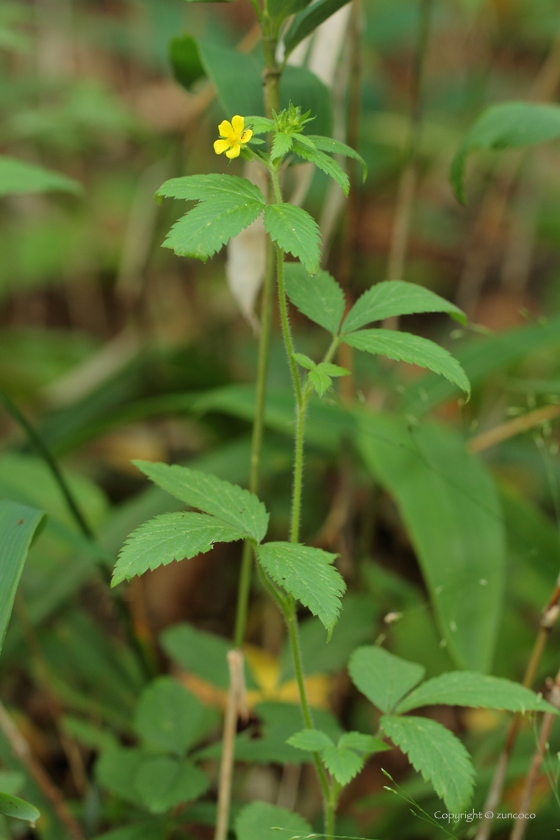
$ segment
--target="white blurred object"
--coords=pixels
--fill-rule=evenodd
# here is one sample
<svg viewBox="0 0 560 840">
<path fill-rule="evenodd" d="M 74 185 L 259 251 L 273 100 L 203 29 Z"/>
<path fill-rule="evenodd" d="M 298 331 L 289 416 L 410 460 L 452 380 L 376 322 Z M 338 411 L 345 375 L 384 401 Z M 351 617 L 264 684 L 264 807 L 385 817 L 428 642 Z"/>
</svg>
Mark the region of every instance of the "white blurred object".
<svg viewBox="0 0 560 840">
<path fill-rule="evenodd" d="M 229 242 L 226 269 L 228 285 L 239 307 L 254 329 L 258 331 L 258 321 L 254 312 L 254 305 L 264 277 L 266 262 L 266 236 L 263 221 L 262 216 Z M 328 87 L 332 89 L 348 28 L 351 9 L 349 3 L 328 19 L 311 35 L 295 48 L 287 62 L 295 66 L 306 66 Z M 294 191 L 290 201 L 301 207 L 310 186 L 315 166 L 310 163 L 304 163 L 294 169 Z M 244 176 L 257 185 L 266 195 L 267 181 L 263 167 L 256 163 L 245 163 Z"/>
</svg>

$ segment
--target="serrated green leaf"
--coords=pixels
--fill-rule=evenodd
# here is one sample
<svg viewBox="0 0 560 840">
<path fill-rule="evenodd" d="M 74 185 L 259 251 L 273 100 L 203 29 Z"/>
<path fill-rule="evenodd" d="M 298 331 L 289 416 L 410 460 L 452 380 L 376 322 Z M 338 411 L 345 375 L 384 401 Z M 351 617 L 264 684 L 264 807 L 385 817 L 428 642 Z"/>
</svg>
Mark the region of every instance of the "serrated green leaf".
<svg viewBox="0 0 560 840">
<path fill-rule="evenodd" d="M 332 739 L 324 732 L 314 729 L 303 729 L 287 739 L 287 743 L 301 750 L 313 752 L 317 752 L 328 747 L 334 746 Z"/>
<path fill-rule="evenodd" d="M 264 207 L 266 202 L 262 192 L 257 186 L 245 178 L 223 174 L 213 174 L 188 176 L 166 180 L 156 193 L 157 198 L 168 197 L 190 201 L 208 201 L 218 199 L 230 199 L 232 204 L 239 204 L 246 202 L 260 204 Z"/>
<path fill-rule="evenodd" d="M 350 371 L 340 366 L 326 362 L 322 362 L 317 365 L 317 370 L 321 371 L 331 377 L 341 377 L 345 376 L 350 375 Z"/>
<path fill-rule="evenodd" d="M 298 364 L 308 370 L 313 370 L 317 367 L 316 363 L 307 356 L 303 354 L 299 353 L 295 353 L 294 357 Z"/>
<path fill-rule="evenodd" d="M 10 195 L 38 192 L 57 191 L 68 192 L 79 196 L 83 191 L 82 187 L 77 181 L 62 174 L 17 159 L 1 155 L 0 160 L 0 197 Z"/>
<path fill-rule="evenodd" d="M 305 819 L 298 814 L 265 802 L 252 802 L 241 810 L 235 822 L 235 831 L 237 840 L 276 840 L 283 835 L 287 838 L 294 835 L 306 837 L 311 834 L 312 829 Z"/>
<path fill-rule="evenodd" d="M 246 201 L 239 204 L 233 204 L 231 198 L 223 197 L 201 203 L 190 211 L 173 225 L 162 244 L 180 256 L 195 258 L 205 262 L 222 248 L 221 247 L 256 220 L 263 210 L 262 203 Z"/>
<path fill-rule="evenodd" d="M 341 142 L 328 137 L 316 135 L 307 135 L 307 139 L 311 141 L 317 149 L 332 154 L 337 154 L 355 159 L 361 164 L 363 171 L 364 182 L 367 175 L 367 166 L 361 155 L 349 146 Z"/>
<path fill-rule="evenodd" d="M 275 134 L 273 141 L 271 152 L 271 160 L 276 160 L 281 158 L 289 152 L 292 147 L 294 139 L 294 135 L 281 132 Z"/>
<path fill-rule="evenodd" d="M 173 753 L 181 757 L 200 739 L 205 710 L 197 698 L 173 678 L 166 676 L 161 676 L 152 681 L 143 691 L 135 711 L 134 727 L 141 739 L 148 745 L 154 746 L 166 752 Z"/>
<path fill-rule="evenodd" d="M 424 667 L 418 664 L 407 661 L 390 653 L 377 645 L 359 647 L 352 655 L 349 664 L 349 672 L 352 680 L 358 689 L 376 706 L 384 712 L 391 712 L 398 701 L 422 679 L 425 673 Z"/>
<path fill-rule="evenodd" d="M 209 781 L 205 774 L 191 762 L 185 760 L 181 761 L 170 757 L 159 756 L 146 759 L 139 766 L 135 775 L 135 783 L 136 789 L 143 802 L 152 813 L 162 813 L 176 806 L 196 799 L 209 789 Z"/>
<path fill-rule="evenodd" d="M 372 322 L 396 316 L 428 312 L 445 312 L 461 323 L 466 324 L 466 316 L 459 308 L 433 292 L 419 285 L 397 280 L 392 280 L 376 284 L 364 293 L 354 305 L 344 320 L 341 329 L 341 333 L 352 332 Z"/>
<path fill-rule="evenodd" d="M 297 263 L 287 263 L 284 268 L 286 293 L 294 305 L 309 318 L 333 334 L 337 334 L 344 313 L 345 305 L 344 293 L 336 281 L 328 272 L 321 270 L 312 276 L 306 271 L 305 267 Z"/>
<path fill-rule="evenodd" d="M 309 372 L 308 377 L 309 381 L 317 393 L 321 398 L 332 385 L 332 381 L 329 375 L 322 371 L 317 366 L 317 368 Z"/>
<path fill-rule="evenodd" d="M 259 116 L 249 116 L 245 118 L 245 126 L 252 129 L 254 135 L 259 135 L 274 131 L 275 127 L 274 120 Z"/>
<path fill-rule="evenodd" d="M 315 274 L 319 270 L 320 250 L 320 232 L 317 224 L 311 216 L 301 208 L 290 204 L 283 203 L 266 206 L 264 216 L 265 228 L 273 241 L 277 243 L 279 247 L 299 258 L 310 274 Z"/>
<path fill-rule="evenodd" d="M 492 106 L 484 110 L 477 118 L 465 136 L 452 162 L 450 177 L 457 199 L 461 202 L 465 201 L 464 183 L 465 165 L 468 157 L 474 150 L 515 148 L 542 143 L 560 137 L 560 107 L 556 105 L 524 102 L 507 102 Z"/>
<path fill-rule="evenodd" d="M 340 186 L 346 196 L 348 196 L 350 184 L 348 176 L 342 169 L 338 163 L 321 151 L 309 147 L 296 142 L 294 149 L 295 153 L 306 161 L 311 162 L 328 175 Z"/>
<path fill-rule="evenodd" d="M 47 520 L 44 512 L 28 506 L 4 498 L 0 503 L 0 651 L 3 644 L 11 614 L 17 589 L 32 541 Z"/>
<path fill-rule="evenodd" d="M 230 542 L 244 539 L 246 531 L 229 525 L 213 516 L 190 512 L 161 514 L 142 525 L 130 534 L 121 550 L 113 572 L 112 587 L 124 581 L 172 562 L 188 559 L 211 550 L 216 542 Z"/>
<path fill-rule="evenodd" d="M 443 800 L 450 812 L 459 813 L 467 806 L 472 796 L 474 771 L 469 755 L 462 743 L 450 731 L 440 724 L 430 719 L 410 716 L 404 717 L 382 716 L 380 723 L 382 729 L 396 746 L 406 753 L 414 768 L 419 771 L 424 779 L 432 784 L 436 792 Z"/>
<path fill-rule="evenodd" d="M 346 589 L 346 585 L 337 569 L 332 565 L 337 556 L 316 548 L 288 542 L 269 542 L 258 547 L 257 552 L 259 561 L 273 580 L 284 588 L 319 618 L 330 634 L 337 621 L 340 610 L 340 598 Z"/>
<path fill-rule="evenodd" d="M 443 704 L 506 710 L 517 712 L 530 711 L 540 711 L 559 714 L 558 710 L 532 691 L 519 684 L 506 679 L 489 676 L 476 672 L 456 671 L 445 673 L 427 681 L 410 693 L 397 707 L 396 712 L 403 713 L 422 706 Z"/>
<path fill-rule="evenodd" d="M 389 750 L 392 748 L 380 738 L 374 736 L 368 735 L 353 731 L 353 732 L 344 733 L 340 738 L 338 742 L 338 747 L 342 747 L 351 749 L 370 754 Z"/>
<path fill-rule="evenodd" d="M 344 342 L 357 349 L 374 354 L 379 354 L 395 360 L 403 361 L 429 369 L 445 378 L 462 389 L 466 393 L 470 396 L 470 384 L 463 369 L 459 363 L 447 350 L 427 339 L 414 335 L 397 331 L 381 329 L 367 329 L 347 334 L 343 338 Z"/>
<path fill-rule="evenodd" d="M 362 770 L 364 763 L 364 756 L 359 755 L 351 749 L 336 746 L 332 746 L 323 750 L 321 755 L 323 762 L 331 775 L 335 778 L 338 783 L 345 786 Z"/>
<path fill-rule="evenodd" d="M 265 537 L 269 516 L 263 504 L 254 494 L 237 486 L 201 471 L 197 471 L 176 465 L 170 466 L 165 464 L 142 461 L 132 461 L 136 466 L 155 483 L 167 492 L 189 505 L 218 518 L 244 533 L 259 543 Z"/>
<path fill-rule="evenodd" d="M 34 806 L 28 802 L 13 795 L 0 792 L 0 814 L 13 818 L 29 822 L 33 827 L 40 816 L 39 810 Z"/>
<path fill-rule="evenodd" d="M 318 0 L 303 11 L 296 15 L 284 39 L 285 51 L 285 55 L 288 57 L 298 44 L 314 31 L 314 30 L 346 4 L 350 0 Z"/>
</svg>

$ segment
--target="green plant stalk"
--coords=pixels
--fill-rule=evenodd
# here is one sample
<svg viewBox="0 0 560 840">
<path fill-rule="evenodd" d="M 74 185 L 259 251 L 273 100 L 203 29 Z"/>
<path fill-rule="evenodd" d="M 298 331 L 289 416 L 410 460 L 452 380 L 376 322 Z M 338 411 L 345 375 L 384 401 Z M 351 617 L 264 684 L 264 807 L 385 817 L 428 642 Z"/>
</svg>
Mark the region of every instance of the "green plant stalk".
<svg viewBox="0 0 560 840">
<path fill-rule="evenodd" d="M 72 492 L 55 459 L 39 434 L 4 390 L 0 388 L 0 399 L 8 413 L 25 432 L 31 444 L 37 451 L 48 467 L 63 495 L 69 510 L 84 536 L 91 540 L 94 539 L 94 535 L 83 514 Z"/>
</svg>

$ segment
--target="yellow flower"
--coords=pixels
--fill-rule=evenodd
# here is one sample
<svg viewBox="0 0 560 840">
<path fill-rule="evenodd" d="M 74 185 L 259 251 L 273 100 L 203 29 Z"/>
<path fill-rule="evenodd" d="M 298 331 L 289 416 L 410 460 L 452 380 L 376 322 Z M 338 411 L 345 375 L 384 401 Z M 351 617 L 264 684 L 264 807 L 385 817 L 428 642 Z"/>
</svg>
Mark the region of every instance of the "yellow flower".
<svg viewBox="0 0 560 840">
<path fill-rule="evenodd" d="M 221 139 L 214 141 L 214 149 L 217 154 L 222 154 L 225 150 L 227 158 L 232 159 L 238 157 L 241 150 L 241 146 L 249 142 L 253 134 L 252 130 L 244 130 L 244 118 L 236 114 L 232 119 L 231 123 L 225 119 L 218 128 Z"/>
</svg>

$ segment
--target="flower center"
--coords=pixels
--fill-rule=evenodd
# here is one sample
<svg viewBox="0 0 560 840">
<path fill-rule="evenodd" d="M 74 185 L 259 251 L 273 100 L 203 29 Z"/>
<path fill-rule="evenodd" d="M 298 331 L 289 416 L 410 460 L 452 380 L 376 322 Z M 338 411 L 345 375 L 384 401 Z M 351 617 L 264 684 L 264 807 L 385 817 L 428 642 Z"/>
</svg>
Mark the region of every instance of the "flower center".
<svg viewBox="0 0 560 840">
<path fill-rule="evenodd" d="M 239 133 L 235 132 L 228 137 L 228 141 L 232 144 L 238 143 L 240 138 L 240 137 Z"/>
</svg>

